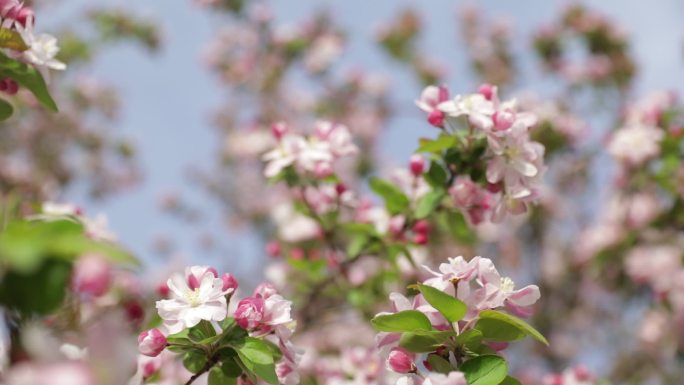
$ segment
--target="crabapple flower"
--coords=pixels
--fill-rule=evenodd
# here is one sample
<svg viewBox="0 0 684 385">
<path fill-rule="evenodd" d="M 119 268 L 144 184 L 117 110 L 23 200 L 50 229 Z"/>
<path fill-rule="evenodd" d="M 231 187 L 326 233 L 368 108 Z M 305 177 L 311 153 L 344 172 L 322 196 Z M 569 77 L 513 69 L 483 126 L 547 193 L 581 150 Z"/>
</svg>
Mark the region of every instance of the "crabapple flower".
<svg viewBox="0 0 684 385">
<path fill-rule="evenodd" d="M 356 154 L 359 150 L 353 142 L 351 134 L 349 130 L 345 125 L 337 124 L 327 121 L 319 121 L 316 123 L 314 136 L 324 143 L 327 143 L 330 148 L 330 150 L 335 157 L 342 157 Z"/>
<path fill-rule="evenodd" d="M 441 103 L 446 102 L 449 98 L 449 92 L 447 86 L 428 86 L 422 91 L 420 99 L 415 101 L 416 105 L 422 110 L 428 114 L 428 122 L 435 127 L 442 128 L 444 124 L 445 113 L 438 108 Z"/>
<path fill-rule="evenodd" d="M 47 34 L 34 35 L 33 28 L 33 22 L 31 19 L 26 25 L 16 24 L 15 26 L 26 44 L 29 48 L 22 53 L 22 58 L 42 70 L 48 69 L 59 70 L 66 70 L 66 65 L 55 58 L 59 51 L 57 40 L 54 36 Z"/>
<path fill-rule="evenodd" d="M 238 283 L 236 279 L 233 275 L 229 273 L 225 273 L 221 278 L 223 282 L 223 291 L 230 293 L 234 292 L 239 287 Z"/>
<path fill-rule="evenodd" d="M 244 329 L 249 330 L 255 329 L 260 323 L 264 317 L 264 299 L 260 297 L 250 297 L 241 300 L 238 304 L 235 313 L 235 318 L 238 325 Z"/>
<path fill-rule="evenodd" d="M 139 350 L 141 354 L 151 357 L 155 357 L 159 355 L 165 348 L 167 344 L 166 338 L 162 332 L 158 329 L 154 328 L 149 330 L 143 331 L 138 337 Z"/>
<path fill-rule="evenodd" d="M 409 352 L 402 348 L 397 347 L 391 350 L 388 357 L 387 362 L 388 368 L 397 373 L 405 374 L 417 371 L 416 370 L 416 366 L 414 362 L 415 355 Z"/>
<path fill-rule="evenodd" d="M 485 296 L 477 308 L 484 309 L 488 308 L 491 309 L 504 306 L 510 311 L 521 316 L 529 315 L 530 311 L 529 307 L 535 304 L 540 297 L 540 293 L 539 288 L 535 285 L 529 285 L 519 290 L 515 290 L 515 284 L 510 278 L 501 276 L 491 260 L 486 258 L 480 258 L 478 262 L 478 282 L 483 288 Z"/>
<path fill-rule="evenodd" d="M 169 334 L 175 334 L 186 328 L 191 328 L 203 320 L 212 321 L 221 321 L 227 317 L 227 304 L 225 296 L 228 292 L 224 290 L 223 280 L 218 278 L 208 267 L 194 266 L 186 269 L 185 276 L 176 273 L 167 282 L 172 298 L 157 301 L 156 307 L 166 330 Z"/>
<path fill-rule="evenodd" d="M 423 385 L 467 385 L 467 383 L 464 375 L 462 372 L 454 371 L 447 375 L 440 373 L 431 373 L 424 379 Z"/>
<path fill-rule="evenodd" d="M 110 288 L 112 281 L 112 266 L 102 256 L 95 254 L 85 254 L 76 262 L 72 279 L 72 287 L 76 292 L 89 295 L 95 297 L 103 296 Z"/>
<path fill-rule="evenodd" d="M 660 128 L 641 124 L 636 124 L 616 130 L 609 142 L 607 149 L 609 154 L 619 161 L 626 165 L 635 167 L 656 156 L 660 153 L 660 143 L 664 137 L 664 132 Z"/>
<path fill-rule="evenodd" d="M 458 95 L 453 99 L 442 103 L 438 105 L 439 110 L 443 112 L 450 117 L 456 118 L 462 116 L 466 116 L 471 124 L 480 129 L 485 130 L 489 130 L 493 127 L 492 116 L 496 110 L 493 102 L 481 94 L 478 93 L 464 96 Z"/>
</svg>

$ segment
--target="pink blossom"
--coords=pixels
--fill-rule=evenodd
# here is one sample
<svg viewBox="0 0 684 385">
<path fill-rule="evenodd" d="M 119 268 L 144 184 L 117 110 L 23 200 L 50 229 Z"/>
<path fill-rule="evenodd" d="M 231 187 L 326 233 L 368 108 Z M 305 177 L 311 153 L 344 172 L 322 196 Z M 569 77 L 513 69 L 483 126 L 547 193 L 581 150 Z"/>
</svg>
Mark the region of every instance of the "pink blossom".
<svg viewBox="0 0 684 385">
<path fill-rule="evenodd" d="M 222 278 L 223 284 L 223 291 L 227 293 L 231 293 L 238 289 L 238 283 L 236 278 L 231 274 L 230 273 L 226 273 L 220 278 Z"/>
<path fill-rule="evenodd" d="M 162 332 L 158 329 L 154 328 L 149 330 L 143 331 L 138 337 L 139 350 L 141 354 L 152 357 L 158 356 L 165 348 L 167 344 L 166 338 Z"/>
<path fill-rule="evenodd" d="M 608 153 L 619 161 L 628 166 L 638 166 L 642 164 L 646 161 L 657 156 L 660 152 L 660 143 L 664 137 L 664 131 L 657 127 L 640 124 L 635 124 L 617 130 L 613 134 L 608 144 L 607 149 Z"/>
<path fill-rule="evenodd" d="M 235 318 L 238 325 L 246 330 L 252 330 L 258 327 L 264 318 L 264 299 L 260 297 L 249 297 L 241 300 L 238 304 L 235 313 Z"/>
<path fill-rule="evenodd" d="M 428 86 L 422 91 L 420 99 L 415 102 L 417 106 L 428 114 L 428 122 L 432 125 L 439 128 L 443 127 L 444 123 L 445 114 L 437 108 L 439 104 L 448 100 L 449 98 L 449 92 L 446 86 Z"/>
<path fill-rule="evenodd" d="M 104 295 L 110 288 L 112 281 L 112 267 L 102 256 L 95 254 L 86 254 L 81 257 L 75 265 L 74 272 L 72 279 L 72 285 L 75 291 L 97 297 Z"/>
<path fill-rule="evenodd" d="M 392 349 L 389 354 L 387 361 L 388 368 L 394 371 L 394 372 L 403 374 L 407 373 L 416 372 L 416 366 L 414 362 L 415 355 L 409 352 L 402 348 L 397 347 Z"/>
</svg>

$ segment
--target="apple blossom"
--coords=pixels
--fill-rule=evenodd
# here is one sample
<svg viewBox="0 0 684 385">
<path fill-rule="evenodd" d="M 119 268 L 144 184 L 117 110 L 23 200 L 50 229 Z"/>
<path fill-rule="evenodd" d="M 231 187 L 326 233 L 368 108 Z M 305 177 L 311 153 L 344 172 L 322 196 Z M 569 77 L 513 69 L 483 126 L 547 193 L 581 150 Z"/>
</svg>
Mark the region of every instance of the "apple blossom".
<svg viewBox="0 0 684 385">
<path fill-rule="evenodd" d="M 157 328 L 148 330 L 142 332 L 138 337 L 139 350 L 141 354 L 152 357 L 156 357 L 165 349 L 167 345 L 167 341 L 165 335 Z"/>
<path fill-rule="evenodd" d="M 205 267 L 195 266 L 186 269 L 185 276 L 176 273 L 167 282 L 172 298 L 157 301 L 156 306 L 164 323 L 164 327 L 169 334 L 177 333 L 184 329 L 197 325 L 201 320 L 214 321 L 220 321 L 227 317 L 227 305 L 225 296 L 227 292 L 223 290 L 223 280 L 217 277 Z M 198 287 L 191 288 L 190 284 L 191 276 L 198 280 Z M 203 270 L 199 279 L 194 275 Z"/>
</svg>

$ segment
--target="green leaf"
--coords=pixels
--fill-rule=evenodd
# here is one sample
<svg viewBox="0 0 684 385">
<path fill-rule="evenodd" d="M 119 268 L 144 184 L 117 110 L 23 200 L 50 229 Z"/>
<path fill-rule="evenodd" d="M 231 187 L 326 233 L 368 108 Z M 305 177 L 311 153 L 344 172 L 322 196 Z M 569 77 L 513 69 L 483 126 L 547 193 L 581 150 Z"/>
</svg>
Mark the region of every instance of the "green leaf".
<svg viewBox="0 0 684 385">
<path fill-rule="evenodd" d="M 521 382 L 515 378 L 510 376 L 508 376 L 498 385 L 521 385 Z"/>
<path fill-rule="evenodd" d="M 242 361 L 246 368 L 260 378 L 272 385 L 278 385 L 278 379 L 275 370 L 275 363 L 271 348 L 267 343 L 259 339 L 251 337 L 246 337 L 243 343 L 235 348 L 241 361 Z"/>
<path fill-rule="evenodd" d="M 469 385 L 498 385 L 506 378 L 508 369 L 506 362 L 502 357 L 494 355 L 483 355 L 467 361 L 460 366 L 459 370 L 463 372 Z"/>
<path fill-rule="evenodd" d="M 452 296 L 430 286 L 418 284 L 418 288 L 428 303 L 441 313 L 451 324 L 462 319 L 467 314 L 467 307 L 463 302 Z"/>
<path fill-rule="evenodd" d="M 475 329 L 480 331 L 484 339 L 489 341 L 506 342 L 519 340 L 525 337 L 525 333 L 514 326 L 502 320 L 485 318 L 477 321 Z"/>
<path fill-rule="evenodd" d="M 410 202 L 408 198 L 399 188 L 387 181 L 377 178 L 371 178 L 369 184 L 372 190 L 384 199 L 386 207 L 390 214 L 395 215 L 405 210 L 409 206 Z"/>
<path fill-rule="evenodd" d="M 436 350 L 436 348 L 444 344 L 444 342 L 455 333 L 433 332 L 421 332 L 417 333 L 409 332 L 402 333 L 399 343 L 400 346 L 411 352 L 418 353 L 432 352 Z"/>
<path fill-rule="evenodd" d="M 195 374 L 199 372 L 203 369 L 207 362 L 207 358 L 204 352 L 194 351 L 188 351 L 183 357 L 183 364 L 186 369 L 191 372 Z"/>
<path fill-rule="evenodd" d="M 429 331 L 433 329 L 430 321 L 425 314 L 416 310 L 406 310 L 397 313 L 378 315 L 371 320 L 371 324 L 379 331 L 392 332 L 412 332 L 420 330 Z"/>
<path fill-rule="evenodd" d="M 521 332 L 534 338 L 548 346 L 548 342 L 542 334 L 530 325 L 521 319 L 511 315 L 502 312 L 491 310 L 485 310 L 480 313 L 478 323 L 483 320 L 497 320 L 507 324 L 517 329 Z"/>
<path fill-rule="evenodd" d="M 436 189 L 431 191 L 422 197 L 418 202 L 416 207 L 415 216 L 418 219 L 423 219 L 429 216 L 440 204 L 446 194 L 443 189 Z"/>
<path fill-rule="evenodd" d="M 40 73 L 34 67 L 10 58 L 4 54 L 0 52 L 0 76 L 5 77 L 10 77 L 23 87 L 29 90 L 44 107 L 54 112 L 58 112 L 58 108 L 55 102 L 49 92 L 45 81 Z"/>
<path fill-rule="evenodd" d="M 214 366 L 210 371 L 208 377 L 208 385 L 233 385 L 237 383 L 236 377 L 227 377 L 220 367 Z"/>
<path fill-rule="evenodd" d="M 235 360 L 237 358 L 227 358 L 220 367 L 225 377 L 235 378 L 239 377 L 242 373 L 242 369 Z"/>
<path fill-rule="evenodd" d="M 63 303 L 69 283 L 71 272 L 71 264 L 63 261 L 49 259 L 30 272 L 18 271 L 7 271 L 0 281 L 0 303 L 8 308 L 17 310 L 26 315 L 36 314 L 41 315 L 48 315 L 58 309 Z"/>
<path fill-rule="evenodd" d="M 13 50 L 23 52 L 29 48 L 22 38 L 20 34 L 16 31 L 6 28 L 0 28 L 0 48 L 8 48 Z"/>
<path fill-rule="evenodd" d="M 466 331 L 462 333 L 456 337 L 456 344 L 462 345 L 471 350 L 475 349 L 481 344 L 483 337 L 482 332 L 476 329 L 472 329 Z"/>
<path fill-rule="evenodd" d="M 422 152 L 439 153 L 443 151 L 453 147 L 457 144 L 458 140 L 455 136 L 446 135 L 442 135 L 434 140 L 424 139 L 420 141 L 421 145 L 415 152 Z"/>
<path fill-rule="evenodd" d="M 447 173 L 443 166 L 436 162 L 432 161 L 429 169 L 423 176 L 426 182 L 434 188 L 444 188 L 447 182 Z"/>
<path fill-rule="evenodd" d="M 369 236 L 362 234 L 353 236 L 347 248 L 346 253 L 349 257 L 355 257 L 361 253 L 366 245 L 367 245 L 369 241 Z"/>
<path fill-rule="evenodd" d="M 435 354 L 430 354 L 427 358 L 428 363 L 429 363 L 434 371 L 444 374 L 448 374 L 450 372 L 454 370 L 454 368 L 447 360 L 442 357 Z"/>
<path fill-rule="evenodd" d="M 4 99 L 0 99 L 0 121 L 3 121 L 7 119 L 12 116 L 14 110 L 12 105 Z"/>
</svg>

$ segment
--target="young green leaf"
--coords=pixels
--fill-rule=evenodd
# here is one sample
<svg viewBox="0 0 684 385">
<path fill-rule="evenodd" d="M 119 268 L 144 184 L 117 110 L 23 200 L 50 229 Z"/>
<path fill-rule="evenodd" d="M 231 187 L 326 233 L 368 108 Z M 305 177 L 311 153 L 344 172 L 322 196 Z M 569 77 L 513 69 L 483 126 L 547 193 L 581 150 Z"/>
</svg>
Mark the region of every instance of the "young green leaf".
<svg viewBox="0 0 684 385">
<path fill-rule="evenodd" d="M 405 210 L 409 206 L 410 202 L 407 196 L 397 187 L 391 183 L 378 178 L 371 178 L 369 184 L 372 190 L 384 199 L 387 210 L 392 214 L 397 214 Z"/>
<path fill-rule="evenodd" d="M 38 101 L 45 107 L 54 112 L 58 112 L 58 108 L 55 102 L 49 92 L 45 81 L 39 71 L 29 65 L 10 58 L 4 54 L 0 52 L 0 76 L 12 78 L 23 87 L 31 91 Z"/>
<path fill-rule="evenodd" d="M 452 296 L 430 286 L 418 284 L 418 288 L 428 303 L 441 313 L 451 324 L 462 319 L 467 314 L 467 306 L 461 301 Z"/>
<path fill-rule="evenodd" d="M 431 323 L 427 316 L 421 312 L 416 310 L 406 310 L 397 313 L 378 315 L 371 320 L 371 324 L 379 331 L 390 332 L 412 332 L 421 330 L 428 331 L 432 329 Z"/>
<path fill-rule="evenodd" d="M 3 121 L 7 119 L 12 116 L 13 112 L 13 107 L 10 103 L 3 99 L 0 99 L 0 121 Z"/>
<path fill-rule="evenodd" d="M 497 320 L 507 324 L 517 329 L 521 332 L 534 338 L 548 346 L 548 342 L 542 334 L 530 325 L 521 319 L 511 315 L 502 312 L 491 310 L 484 310 L 479 315 L 480 321 L 489 319 L 490 320 Z"/>
<path fill-rule="evenodd" d="M 458 140 L 455 136 L 446 135 L 442 135 L 434 140 L 421 140 L 421 146 L 415 152 L 422 152 L 439 153 L 447 149 L 451 148 L 455 146 Z"/>
<path fill-rule="evenodd" d="M 418 353 L 432 352 L 436 350 L 436 348 L 443 344 L 449 336 L 448 334 L 440 334 L 440 332 L 420 333 L 405 332 L 402 335 L 399 342 L 400 346 L 411 352 Z"/>
<path fill-rule="evenodd" d="M 445 359 L 435 354 L 430 354 L 427 358 L 428 363 L 429 363 L 433 370 L 443 374 L 447 374 L 455 369 L 446 359 Z"/>
<path fill-rule="evenodd" d="M 213 367 L 210 371 L 208 377 L 208 385 L 234 385 L 238 382 L 236 377 L 227 377 L 220 367 Z"/>
<path fill-rule="evenodd" d="M 427 217 L 439 206 L 446 194 L 442 188 L 431 191 L 425 195 L 418 201 L 415 213 L 415 217 L 418 219 L 423 219 Z"/>
<path fill-rule="evenodd" d="M 506 378 L 508 369 L 506 362 L 502 357 L 494 355 L 483 355 L 469 360 L 462 364 L 458 369 L 463 372 L 469 385 L 499 385 Z"/>
<path fill-rule="evenodd" d="M 278 379 L 275 370 L 275 362 L 270 347 L 263 341 L 259 339 L 251 337 L 246 337 L 243 343 L 235 348 L 240 359 L 247 369 L 263 380 L 272 385 L 278 385 Z"/>
<path fill-rule="evenodd" d="M 11 49 L 15 51 L 19 51 L 23 52 L 29 48 L 20 35 L 17 31 L 6 28 L 0 28 L 0 48 L 7 48 Z"/>
<path fill-rule="evenodd" d="M 521 382 L 515 378 L 510 376 L 508 376 L 498 385 L 521 385 Z"/>
</svg>

